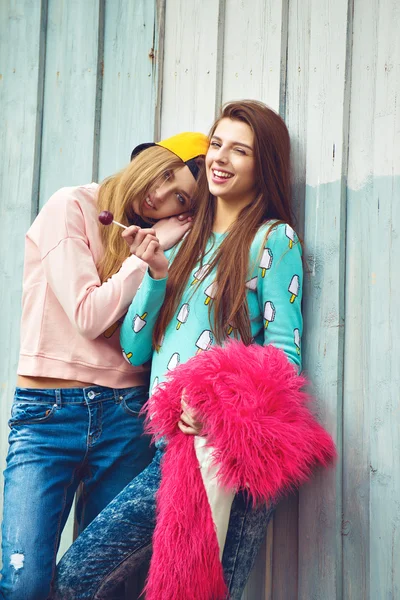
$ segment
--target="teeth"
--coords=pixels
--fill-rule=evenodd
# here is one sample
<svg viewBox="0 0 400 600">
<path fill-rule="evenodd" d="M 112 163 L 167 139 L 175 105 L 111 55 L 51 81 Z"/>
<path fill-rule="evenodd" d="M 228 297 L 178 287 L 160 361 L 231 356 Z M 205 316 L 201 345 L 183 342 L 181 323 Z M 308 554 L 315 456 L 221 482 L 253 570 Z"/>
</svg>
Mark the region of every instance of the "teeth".
<svg viewBox="0 0 400 600">
<path fill-rule="evenodd" d="M 221 171 L 213 170 L 215 176 L 225 178 L 227 179 L 233 176 L 232 174 Z"/>
<path fill-rule="evenodd" d="M 152 208 L 154 208 L 154 205 L 148 197 L 147 196 L 146 200 L 145 200 L 148 205 Z"/>
</svg>

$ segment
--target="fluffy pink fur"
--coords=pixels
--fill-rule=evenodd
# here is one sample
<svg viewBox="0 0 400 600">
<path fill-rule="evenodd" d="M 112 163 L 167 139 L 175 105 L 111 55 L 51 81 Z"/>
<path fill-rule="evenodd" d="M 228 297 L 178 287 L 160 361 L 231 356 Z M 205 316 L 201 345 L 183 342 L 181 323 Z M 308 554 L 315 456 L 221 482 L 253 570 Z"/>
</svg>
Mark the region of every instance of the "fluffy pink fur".
<svg viewBox="0 0 400 600">
<path fill-rule="evenodd" d="M 282 494 L 306 481 L 317 464 L 327 466 L 335 457 L 335 446 L 330 436 L 316 421 L 309 407 L 310 397 L 303 389 L 306 381 L 288 360 L 283 352 L 273 346 L 263 347 L 256 345 L 247 346 L 237 341 L 232 341 L 223 347 L 216 347 L 193 358 L 170 373 L 166 383 L 158 387 L 147 407 L 152 418 L 147 420 L 147 430 L 156 438 L 166 436 L 168 443 L 162 469 L 162 483 L 157 497 L 158 515 L 153 547 L 153 555 L 146 591 L 146 600 L 223 600 L 227 593 L 218 554 L 218 546 L 210 511 L 193 446 L 193 438 L 180 432 L 177 426 L 181 411 L 180 400 L 184 391 L 188 403 L 197 413 L 204 425 L 203 434 L 214 449 L 214 459 L 219 466 L 219 479 L 223 485 L 238 490 L 246 490 L 253 502 L 274 501 Z"/>
</svg>

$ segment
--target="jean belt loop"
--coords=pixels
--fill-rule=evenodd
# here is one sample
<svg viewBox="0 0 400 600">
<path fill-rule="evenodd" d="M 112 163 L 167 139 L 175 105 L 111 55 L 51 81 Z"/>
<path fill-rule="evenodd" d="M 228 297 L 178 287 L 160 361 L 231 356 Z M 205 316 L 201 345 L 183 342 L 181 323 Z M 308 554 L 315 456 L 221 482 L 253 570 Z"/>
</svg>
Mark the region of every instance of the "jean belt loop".
<svg viewBox="0 0 400 600">
<path fill-rule="evenodd" d="M 62 406 L 62 390 L 60 389 L 55 389 L 55 403 L 58 409 L 59 407 L 59 410 Z"/>
</svg>

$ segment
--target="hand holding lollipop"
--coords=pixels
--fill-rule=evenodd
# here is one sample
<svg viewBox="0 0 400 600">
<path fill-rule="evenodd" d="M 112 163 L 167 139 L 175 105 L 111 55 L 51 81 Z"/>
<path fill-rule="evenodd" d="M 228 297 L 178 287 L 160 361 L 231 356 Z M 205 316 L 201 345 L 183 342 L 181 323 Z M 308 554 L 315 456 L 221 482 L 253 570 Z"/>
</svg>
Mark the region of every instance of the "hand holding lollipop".
<svg viewBox="0 0 400 600">
<path fill-rule="evenodd" d="M 126 228 L 128 227 L 114 220 L 113 215 L 114 214 L 109 211 L 106 210 L 101 212 L 98 216 L 100 223 L 107 226 L 113 223 L 119 226 L 124 229 L 128 229 Z"/>
</svg>

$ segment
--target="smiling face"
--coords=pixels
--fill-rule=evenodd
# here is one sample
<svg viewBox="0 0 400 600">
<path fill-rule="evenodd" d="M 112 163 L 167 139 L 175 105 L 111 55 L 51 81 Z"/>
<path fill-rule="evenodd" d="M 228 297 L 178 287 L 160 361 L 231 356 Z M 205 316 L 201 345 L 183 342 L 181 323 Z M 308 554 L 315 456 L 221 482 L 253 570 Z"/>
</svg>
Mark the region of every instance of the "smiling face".
<svg viewBox="0 0 400 600">
<path fill-rule="evenodd" d="M 228 118 L 223 118 L 218 124 L 212 136 L 209 149 L 206 156 L 206 170 L 208 183 L 211 194 L 224 201 L 238 205 L 245 206 L 253 201 L 256 195 L 254 144 L 254 136 L 250 126 L 241 121 Z"/>
<path fill-rule="evenodd" d="M 133 207 L 136 213 L 140 214 L 144 217 L 154 220 L 158 220 L 180 214 L 191 209 L 191 199 L 194 193 L 196 186 L 196 182 L 187 165 L 179 169 L 168 171 L 152 186 L 147 196 L 141 203 L 137 199 L 133 203 Z"/>
</svg>

